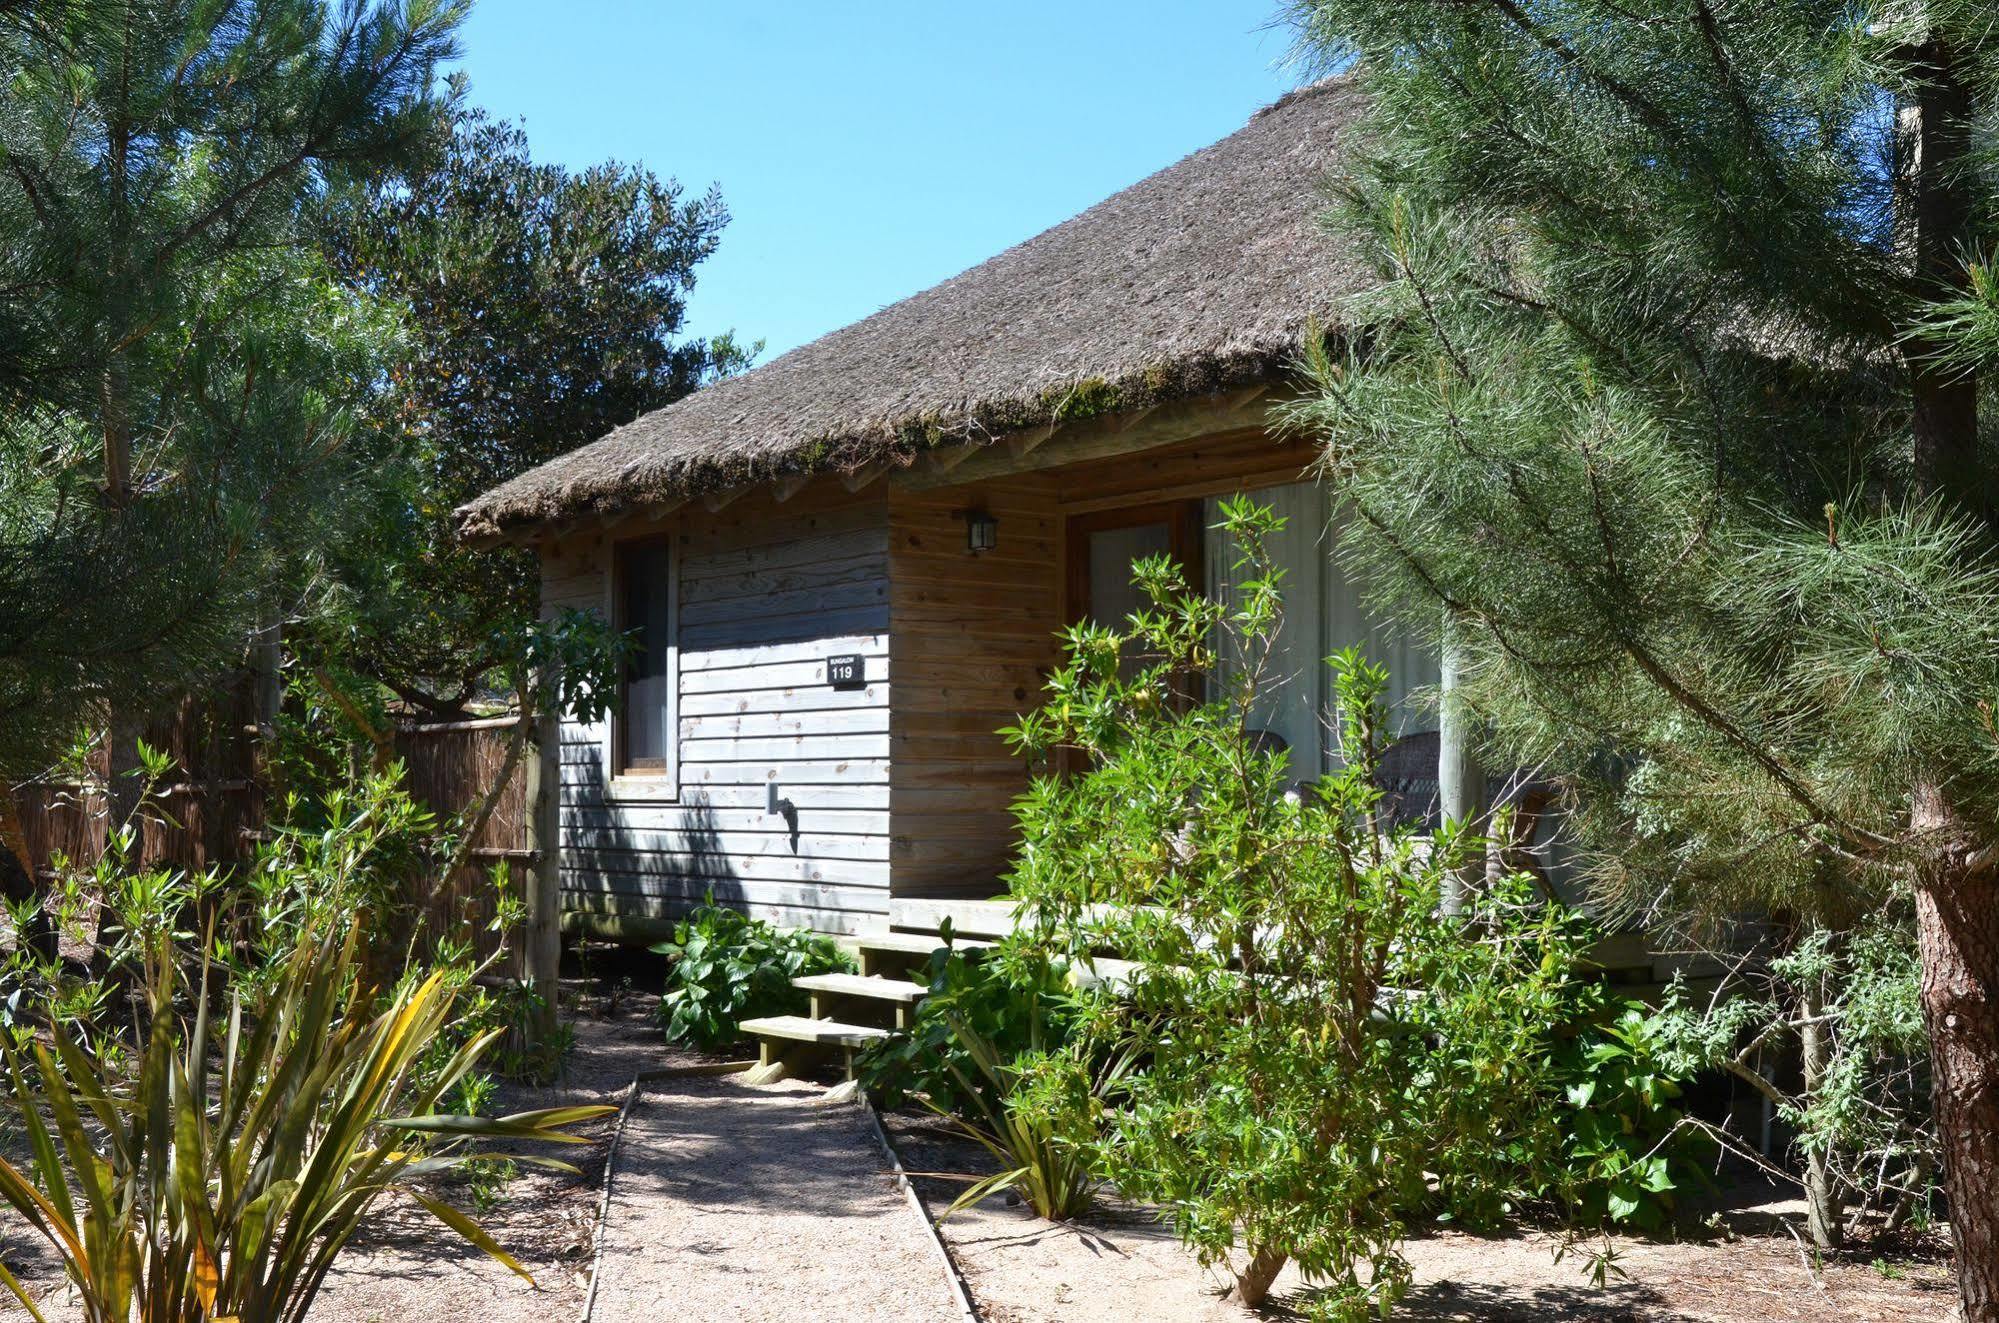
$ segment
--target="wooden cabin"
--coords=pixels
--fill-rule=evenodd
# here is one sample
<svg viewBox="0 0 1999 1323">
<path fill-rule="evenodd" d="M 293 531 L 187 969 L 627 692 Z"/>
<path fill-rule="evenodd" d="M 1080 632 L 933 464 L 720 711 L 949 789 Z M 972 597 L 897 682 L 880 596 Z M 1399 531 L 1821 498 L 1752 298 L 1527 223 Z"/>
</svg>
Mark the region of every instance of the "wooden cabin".
<svg viewBox="0 0 1999 1323">
<path fill-rule="evenodd" d="M 1269 697 L 1263 725 L 1284 741 L 1302 778 L 1326 763 L 1324 655 L 1355 642 L 1392 668 L 1405 731 L 1434 720 L 1401 698 L 1438 680 L 1435 657 L 1376 625 L 1330 554 L 1330 494 L 1313 478 L 1314 447 L 1273 426 L 1303 336 L 1331 326 L 1370 276 L 1318 223 L 1360 105 L 1353 89 L 1337 79 L 1287 96 L 1233 135 L 947 282 L 642 418 L 496 489 L 458 512 L 464 536 L 539 548 L 545 609 L 597 609 L 642 640 L 613 720 L 560 727 L 560 875 L 564 909 L 594 925 L 638 936 L 708 895 L 780 922 L 848 934 L 886 927 L 893 903 L 996 895 L 1016 836 L 1010 805 L 1027 776 L 996 731 L 1036 702 L 1066 622 L 1121 618 L 1135 603 L 1128 570 L 1135 556 L 1169 551 L 1216 593 L 1230 590 L 1213 504 L 1233 492 L 1257 492 L 1290 518 L 1277 550 L 1289 576 L 1284 684 Z"/>
</svg>

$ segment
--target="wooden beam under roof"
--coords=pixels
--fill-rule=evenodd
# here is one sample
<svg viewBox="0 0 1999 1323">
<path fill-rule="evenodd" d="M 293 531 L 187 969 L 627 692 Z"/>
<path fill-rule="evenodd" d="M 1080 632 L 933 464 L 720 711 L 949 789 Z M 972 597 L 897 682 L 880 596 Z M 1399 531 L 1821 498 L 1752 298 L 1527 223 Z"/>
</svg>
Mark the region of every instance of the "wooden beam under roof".
<svg viewBox="0 0 1999 1323">
<path fill-rule="evenodd" d="M 881 461 L 865 465 L 841 475 L 841 483 L 849 493 L 858 493 L 888 472 L 891 466 L 887 461 Z"/>
<path fill-rule="evenodd" d="M 1062 426 L 1058 443 L 1042 445 L 1050 436 L 1044 434 L 1016 453 L 1012 437 L 1054 432 L 1053 427 L 1036 428 L 1001 439 L 1006 445 L 988 445 L 945 474 L 918 468 L 895 475 L 894 483 L 909 490 L 929 490 L 1133 453 L 1210 434 L 1269 424 L 1277 400 L 1269 398 L 1267 386 L 1134 410 L 1136 420 L 1121 412 Z"/>
</svg>

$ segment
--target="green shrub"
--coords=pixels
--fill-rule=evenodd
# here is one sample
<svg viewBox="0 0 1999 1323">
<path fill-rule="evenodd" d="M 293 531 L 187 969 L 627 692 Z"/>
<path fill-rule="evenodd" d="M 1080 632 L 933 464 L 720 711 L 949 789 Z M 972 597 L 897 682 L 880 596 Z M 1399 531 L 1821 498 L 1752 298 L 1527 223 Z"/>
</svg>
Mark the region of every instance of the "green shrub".
<svg viewBox="0 0 1999 1323">
<path fill-rule="evenodd" d="M 477 1072 L 503 1032 L 462 993 L 484 969 L 458 941 L 437 941 L 431 961 L 409 960 L 410 946 L 381 939 L 406 872 L 434 856 L 435 821 L 408 797 L 396 768 L 320 787 L 309 827 L 300 801 L 292 800 L 250 865 L 199 872 L 136 864 L 136 823 L 121 823 L 103 857 L 86 868 L 63 864 L 40 905 L 14 907 L 19 932 L 46 917 L 69 948 L 103 940 L 89 972 L 22 941 L 0 958 L 6 1107 L 28 1155 L 19 1168 L 0 1162 L 0 1198 L 61 1256 L 86 1319 L 303 1318 L 330 1264 L 388 1188 L 474 1163 L 483 1181 L 537 1155 L 480 1152 L 478 1141 L 564 1140 L 563 1129 L 609 1109 L 577 1108 L 486 1119 L 493 1085 Z M 518 1269 L 483 1230 L 455 1209 L 414 1188 L 409 1193 L 454 1231 Z M 149 790 L 172 770 L 164 756 L 142 746 L 145 812 L 159 812 Z"/>
<path fill-rule="evenodd" d="M 1000 1163 L 999 1172 L 973 1181 L 945 1212 L 948 1217 L 994 1193 L 1013 1192 L 1039 1217 L 1065 1222 L 1090 1210 L 1100 1183 L 1092 1164 L 1102 1109 L 1098 1101 L 1109 1079 L 1093 1077 L 1071 1056 L 1051 1054 L 1036 1046 L 1010 1056 L 968 1023 L 952 1014 L 946 1017 L 953 1034 L 953 1050 L 944 1059 L 944 1069 L 954 1080 L 961 1110 L 949 1111 L 927 1095 L 925 1102 Z"/>
<path fill-rule="evenodd" d="M 1611 997 L 1599 984 L 1576 982 L 1569 988 L 1551 1033 L 1534 1051 L 1550 1064 L 1542 1085 L 1545 1105 L 1526 1112 L 1537 1127 L 1525 1135 L 1494 1134 L 1495 1152 L 1501 1164 L 1485 1180 L 1446 1180 L 1437 1190 L 1444 1217 L 1477 1226 L 1493 1226 L 1526 1207 L 1555 1215 L 1579 1227 L 1618 1226 L 1658 1232 L 1671 1222 L 1680 1192 L 1709 1184 L 1703 1165 L 1716 1149 L 1707 1128 L 1688 1117 L 1675 1103 L 1689 1072 L 1671 1058 L 1656 1016 L 1642 1003 Z"/>
<path fill-rule="evenodd" d="M 480 1158 L 474 1142 L 575 1141 L 565 1129 L 614 1109 L 576 1106 L 493 1119 L 439 1112 L 497 1036 L 490 1032 L 467 1041 L 437 1071 L 420 1070 L 421 1059 L 453 1022 L 455 994 L 448 970 L 410 979 L 384 1000 L 364 980 L 362 927 L 311 919 L 260 979 L 234 981 L 208 957 L 217 944 L 199 934 L 134 930 L 143 982 L 129 1042 L 109 1032 L 88 1038 L 61 1020 L 15 1027 L 6 1058 L 10 1119 L 25 1138 L 25 1170 L 0 1159 L 0 1196 L 60 1257 L 87 1319 L 100 1323 L 134 1319 L 303 1319 L 330 1266 L 386 1191 Z M 410 1195 L 449 1228 L 525 1277 L 528 1273 L 469 1217 L 418 1189 Z M 12 1274 L 0 1268 L 0 1281 L 38 1321 L 44 1315 Z"/>
<path fill-rule="evenodd" d="M 1069 1052 L 1079 1062 L 1123 1057 L 1138 1062 L 1107 1111 L 1093 1166 L 1131 1196 L 1159 1203 L 1204 1262 L 1230 1266 L 1240 1299 L 1255 1305 L 1288 1258 L 1321 1284 L 1320 1311 L 1351 1319 L 1388 1311 L 1410 1277 L 1400 1249 L 1407 1218 L 1433 1201 L 1433 1181 L 1502 1186 L 1517 1167 L 1552 1162 L 1559 1136 L 1548 1037 L 1564 1017 L 1587 932 L 1575 914 L 1545 902 L 1526 878 L 1507 878 L 1475 897 L 1462 918 L 1437 912 L 1446 873 L 1482 851 L 1482 843 L 1450 825 L 1426 839 L 1384 826 L 1375 774 L 1383 741 L 1385 673 L 1351 652 L 1334 658 L 1342 768 L 1297 795 L 1287 757 L 1256 737 L 1258 704 L 1281 619 L 1279 580 L 1264 547 L 1281 520 L 1240 500 L 1226 507 L 1227 527 L 1242 550 L 1230 606 L 1191 592 L 1175 564 L 1159 557 L 1135 567 L 1151 603 L 1120 628 L 1076 626 L 1041 707 L 1009 734 L 1033 758 L 1065 749 L 1074 772 L 1038 774 L 1018 806 L 1023 842 L 1009 885 L 1058 952 L 1113 949 L 1139 967 L 1122 1001 L 1097 1000 Z"/>
<path fill-rule="evenodd" d="M 1812 1234 L 1828 1249 L 1862 1227 L 1890 1235 L 1925 1225 L 1940 1203 L 1942 1158 L 1931 1100 L 1931 1074 L 1920 1003 L 1920 968 L 1910 916 L 1899 904 L 1872 915 L 1845 932 L 1815 926 L 1788 937 L 1785 946 L 1736 963 L 1719 995 L 1696 995 L 1676 980 L 1653 1021 L 1666 1053 L 1681 1069 L 1718 1069 L 1731 1073 L 1775 1106 L 1778 1119 L 1794 1131 L 1794 1150 L 1803 1163 Z M 1794 1060 L 1796 1073 L 1772 1068 Z"/>
<path fill-rule="evenodd" d="M 974 959 L 950 947 L 933 952 L 925 972 L 929 993 L 918 1005 L 909 1035 L 872 1044 L 859 1059 L 856 1072 L 864 1088 L 881 1106 L 898 1107 L 914 1095 L 941 1109 L 966 1115 L 989 1114 L 1004 1098 L 992 1073 L 981 1068 L 971 1039 L 988 1046 L 996 1059 L 1004 1063 L 1030 1051 L 1053 1050 L 1066 1045 L 1080 1007 L 1059 966 L 1038 950 L 1015 949 L 1011 941 Z"/>
<path fill-rule="evenodd" d="M 1672 1219 L 1679 1191 L 1708 1183 L 1701 1162 L 1714 1151 L 1706 1130 L 1692 1122 L 1676 1104 L 1686 1075 L 1669 1059 L 1656 1017 L 1641 1002 L 1612 1003 L 1607 1018 L 1558 1044 L 1553 1057 L 1562 1100 L 1557 1119 L 1566 1186 L 1563 1198 L 1573 1219 L 1592 1224 L 1607 1221 L 1648 1231 L 1662 1230 Z"/>
<path fill-rule="evenodd" d="M 688 1043 L 709 1050 L 737 1042 L 741 1020 L 806 1011 L 808 995 L 790 985 L 795 976 L 852 970 L 851 960 L 828 938 L 804 929 L 784 929 L 709 902 L 697 908 L 676 925 L 674 939 L 651 948 L 670 960 L 658 1013 L 669 1041 Z"/>
</svg>

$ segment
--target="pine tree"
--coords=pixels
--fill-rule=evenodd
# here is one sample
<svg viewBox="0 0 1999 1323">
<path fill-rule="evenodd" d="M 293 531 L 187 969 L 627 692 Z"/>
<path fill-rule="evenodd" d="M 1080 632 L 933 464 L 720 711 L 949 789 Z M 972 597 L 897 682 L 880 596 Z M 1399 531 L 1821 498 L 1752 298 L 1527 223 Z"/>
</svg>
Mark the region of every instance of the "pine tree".
<svg viewBox="0 0 1999 1323">
<path fill-rule="evenodd" d="M 1999 1321 L 1999 641 L 1991 385 L 1999 355 L 1999 134 L 1999 24 L 1974 0 L 1465 0 L 1303 0 L 1292 7 L 1307 53 L 1361 81 L 1371 94 L 1368 161 L 1339 184 L 1338 225 L 1371 252 L 1383 284 L 1351 312 L 1366 334 L 1313 351 L 1317 389 L 1297 420 L 1322 432 L 1355 516 L 1349 547 L 1414 619 L 1452 642 L 1462 701 L 1489 729 L 1494 756 L 1562 775 L 1608 896 L 1653 914 L 1682 904 L 1709 916 L 1747 902 L 1836 925 L 1905 895 L 1914 899 L 1950 1213 L 1967 1319 Z"/>
<path fill-rule="evenodd" d="M 375 314 L 329 279 L 312 242 L 317 200 L 344 176 L 393 162 L 435 119 L 434 68 L 450 54 L 463 5 L 450 0 L 237 0 L 143 3 L 59 0 L 0 11 L 0 307 L 0 441 L 7 463 L 0 498 L 0 776 L 17 777 L 43 766 L 87 720 L 111 719 L 113 771 L 131 763 L 136 719 L 162 697 L 209 679 L 238 658 L 252 629 L 288 609 L 284 588 L 323 513 L 345 405 L 374 371 L 367 346 L 385 331 Z M 113 776 L 114 801 L 130 797 L 131 780 Z"/>
</svg>

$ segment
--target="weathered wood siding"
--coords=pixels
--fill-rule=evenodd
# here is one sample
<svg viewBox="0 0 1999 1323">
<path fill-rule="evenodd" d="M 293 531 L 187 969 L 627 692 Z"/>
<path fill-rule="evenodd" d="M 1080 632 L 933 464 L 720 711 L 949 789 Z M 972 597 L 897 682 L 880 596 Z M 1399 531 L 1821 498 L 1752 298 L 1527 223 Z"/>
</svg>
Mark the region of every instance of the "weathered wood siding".
<svg viewBox="0 0 1999 1323">
<path fill-rule="evenodd" d="M 565 907 L 647 917 L 673 916 L 707 894 L 777 922 L 851 933 L 885 916 L 890 886 L 889 580 L 886 494 L 851 495 L 829 480 L 783 503 L 766 493 L 749 494 L 715 512 L 693 507 L 657 525 L 634 524 L 610 534 L 567 538 L 543 554 L 544 608 L 606 609 L 612 539 L 671 533 L 678 584 L 678 770 L 666 792 L 631 798 L 612 781 L 606 724 L 563 723 L 561 847 Z M 845 652 L 865 656 L 868 682 L 861 690 L 833 690 L 826 685 L 826 657 Z M 796 807 L 795 826 L 766 808 L 771 783 Z"/>
<path fill-rule="evenodd" d="M 1026 769 L 996 732 L 1039 701 L 1041 683 L 1056 660 L 1062 618 L 1064 539 L 1054 474 L 1031 474 L 934 491 L 893 490 L 890 498 L 891 656 L 897 687 L 892 719 L 891 788 L 893 887 L 898 897 L 983 897 L 996 895 L 1017 835 L 1010 805 L 1026 784 Z M 966 550 L 964 510 L 982 509 L 998 519 L 997 549 L 974 556 Z"/>
<path fill-rule="evenodd" d="M 855 494 L 823 478 L 783 503 L 767 492 L 746 495 L 715 510 L 691 506 L 657 524 L 629 523 L 608 534 L 571 535 L 544 551 L 544 605 L 606 609 L 613 540 L 670 534 L 678 554 L 678 796 L 627 797 L 613 782 L 606 725 L 562 726 L 562 874 L 567 908 L 668 918 L 707 893 L 775 921 L 849 933 L 882 922 L 890 898 L 995 896 L 1017 839 L 1011 804 L 1026 784 L 1026 768 L 996 732 L 1037 702 L 1065 620 L 1067 516 L 1150 500 L 1200 496 L 1294 479 L 1312 455 L 1250 426 L 1146 451 L 938 487 L 891 477 Z M 846 651 L 866 657 L 867 687 L 843 692 L 826 686 L 826 657 Z M 963 513 L 980 509 L 999 519 L 997 550 L 970 555 Z M 796 828 L 765 810 L 770 783 L 797 807 Z"/>
</svg>

